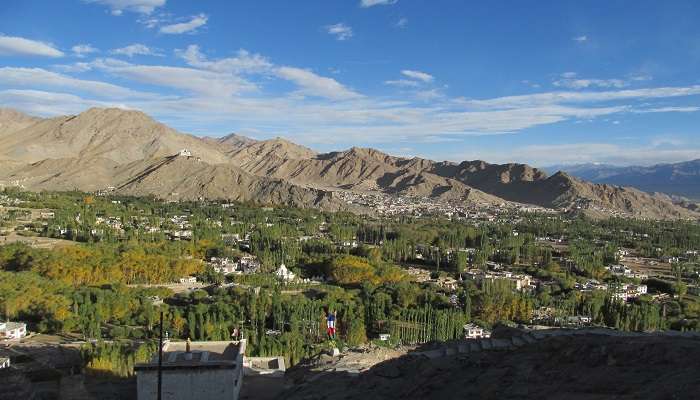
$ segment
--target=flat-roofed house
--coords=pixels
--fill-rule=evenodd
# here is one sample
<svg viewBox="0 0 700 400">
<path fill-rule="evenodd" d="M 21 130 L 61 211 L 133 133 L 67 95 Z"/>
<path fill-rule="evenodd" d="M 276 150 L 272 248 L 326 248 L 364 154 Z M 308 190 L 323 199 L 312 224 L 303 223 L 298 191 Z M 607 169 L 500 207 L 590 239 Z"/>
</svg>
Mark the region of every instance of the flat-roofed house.
<svg viewBox="0 0 700 400">
<path fill-rule="evenodd" d="M 0 340 L 16 339 L 20 339 L 26 336 L 27 334 L 26 324 L 21 322 L 0 322 Z"/>
<path fill-rule="evenodd" d="M 163 349 L 162 372 L 162 400 L 181 400 L 190 399 L 203 400 L 216 399 L 237 400 L 243 380 L 244 360 L 246 341 L 242 340 L 238 342 L 221 341 L 203 342 L 165 342 Z M 158 354 L 148 363 L 137 364 L 134 368 L 137 379 L 138 400 L 157 400 L 158 374 Z"/>
</svg>

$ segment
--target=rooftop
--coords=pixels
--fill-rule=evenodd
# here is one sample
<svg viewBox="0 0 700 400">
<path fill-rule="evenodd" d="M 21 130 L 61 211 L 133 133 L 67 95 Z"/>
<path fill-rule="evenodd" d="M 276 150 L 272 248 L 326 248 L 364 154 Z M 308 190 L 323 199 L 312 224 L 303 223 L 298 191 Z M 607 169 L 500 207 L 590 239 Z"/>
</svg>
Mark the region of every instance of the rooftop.
<svg viewBox="0 0 700 400">
<path fill-rule="evenodd" d="M 21 322 L 14 322 L 8 321 L 10 322 L 0 322 L 0 331 L 7 331 L 21 328 L 26 327 L 26 324 Z"/>
<path fill-rule="evenodd" d="M 189 369 L 196 368 L 231 369 L 236 368 L 239 354 L 245 351 L 245 342 L 238 343 L 227 341 L 212 341 L 208 342 L 191 342 L 190 347 L 190 352 L 187 354 L 187 342 L 165 342 L 163 350 L 163 358 L 162 365 L 163 369 Z M 147 363 L 142 363 L 135 366 L 135 371 L 152 370 L 158 369 L 158 356 L 157 354 Z"/>
</svg>

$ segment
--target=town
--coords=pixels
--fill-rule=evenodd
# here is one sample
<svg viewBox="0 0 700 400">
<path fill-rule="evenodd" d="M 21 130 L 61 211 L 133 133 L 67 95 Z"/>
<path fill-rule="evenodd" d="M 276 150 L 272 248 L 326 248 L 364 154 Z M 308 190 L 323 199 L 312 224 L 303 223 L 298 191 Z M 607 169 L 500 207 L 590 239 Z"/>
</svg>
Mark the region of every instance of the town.
<svg viewBox="0 0 700 400">
<path fill-rule="evenodd" d="M 153 358 L 158 334 L 158 314 L 162 310 L 173 372 L 193 363 L 176 355 L 195 353 L 200 367 L 212 361 L 231 366 L 244 365 L 253 376 L 284 376 L 284 370 L 327 348 L 326 316 L 337 318 L 337 333 L 332 346 L 342 349 L 371 344 L 387 347 L 414 346 L 436 341 L 487 339 L 498 325 L 520 326 L 534 331 L 555 328 L 580 329 L 604 328 L 624 332 L 691 331 L 700 329 L 700 228 L 693 222 L 665 222 L 618 218 L 596 220 L 555 210 L 486 206 L 452 206 L 394 199 L 381 206 L 382 199 L 370 196 L 345 199 L 378 209 L 375 216 L 220 201 L 180 202 L 118 196 L 111 193 L 52 192 L 32 193 L 9 187 L 0 193 L 0 310 L 4 322 L 0 326 L 0 367 L 12 373 L 18 388 L 51 365 L 60 372 L 83 371 L 85 382 L 101 382 L 107 375 L 129 380 L 137 375 L 139 394 L 153 391 Z M 73 349 L 77 355 L 72 358 L 56 353 L 55 348 Z M 232 394 L 247 390 L 235 383 Z M 182 346 L 190 339 L 195 352 Z M 50 363 L 37 361 L 50 356 Z"/>
</svg>

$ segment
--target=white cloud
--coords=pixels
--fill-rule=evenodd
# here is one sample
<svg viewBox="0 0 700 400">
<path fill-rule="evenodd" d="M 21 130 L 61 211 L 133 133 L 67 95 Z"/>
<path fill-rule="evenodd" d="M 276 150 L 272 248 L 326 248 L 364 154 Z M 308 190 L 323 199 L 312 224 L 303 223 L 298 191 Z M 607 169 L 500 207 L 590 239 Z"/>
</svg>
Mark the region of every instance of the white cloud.
<svg viewBox="0 0 700 400">
<path fill-rule="evenodd" d="M 418 80 L 423 82 L 428 83 L 434 80 L 433 76 L 427 73 L 419 71 L 409 70 L 404 70 L 400 72 L 406 76 L 410 78 Z"/>
<path fill-rule="evenodd" d="M 407 26 L 408 24 L 408 19 L 404 17 L 402 17 L 395 23 L 395 27 L 399 28 L 403 28 Z"/>
<path fill-rule="evenodd" d="M 332 78 L 322 77 L 308 70 L 291 67 L 280 67 L 275 70 L 278 77 L 291 81 L 298 85 L 300 88 L 298 92 L 301 94 L 321 97 L 334 100 L 356 99 L 363 96 L 349 89 Z"/>
<path fill-rule="evenodd" d="M 135 43 L 122 48 L 113 49 L 110 53 L 117 55 L 124 55 L 130 57 L 137 55 L 161 56 L 162 54 L 155 50 L 150 48 L 143 44 Z"/>
<path fill-rule="evenodd" d="M 360 5 L 361 7 L 366 8 L 378 5 L 391 5 L 397 3 L 398 0 L 361 0 Z"/>
<path fill-rule="evenodd" d="M 693 112 L 700 111 L 700 107 L 694 106 L 687 106 L 685 107 L 666 107 L 650 108 L 637 110 L 633 110 L 632 112 L 639 113 L 655 113 L 660 112 L 658 113 L 675 112 Z"/>
<path fill-rule="evenodd" d="M 92 70 L 92 64 L 87 62 L 77 62 L 72 64 L 63 64 L 53 65 L 52 68 L 58 71 L 69 73 L 75 73 L 86 72 Z"/>
<path fill-rule="evenodd" d="M 145 84 L 184 90 L 198 95 L 217 96 L 225 97 L 240 93 L 254 91 L 258 89 L 256 85 L 239 77 L 229 74 L 190 68 L 166 66 L 137 65 L 111 59 L 103 59 L 96 62 L 96 67 L 109 73 L 118 76 Z"/>
<path fill-rule="evenodd" d="M 635 99 L 644 99 L 667 98 L 700 95 L 700 85 L 683 87 L 668 87 L 637 89 L 630 89 L 614 91 L 586 92 L 546 92 L 533 94 L 508 96 L 482 100 L 457 99 L 458 102 L 469 106 L 483 109 L 502 108 L 506 109 L 557 104 L 589 103 Z"/>
<path fill-rule="evenodd" d="M 287 135 L 305 144 L 332 143 L 335 147 L 346 144 L 420 142 L 430 137 L 436 140 L 455 140 L 467 135 L 492 135 L 517 132 L 526 129 L 555 123 L 585 121 L 599 118 L 614 122 L 633 113 L 669 112 L 696 112 L 695 106 L 672 106 L 651 100 L 700 95 L 700 86 L 673 87 L 591 92 L 567 91 L 481 99 L 449 98 L 430 83 L 436 79 L 425 72 L 406 70 L 401 79 L 384 83 L 411 89 L 397 97 L 364 96 L 338 81 L 298 67 L 277 65 L 262 55 L 241 50 L 223 58 L 208 58 L 197 45 L 176 52 L 189 66 L 143 65 L 109 58 L 63 66 L 54 66 L 56 71 L 93 71 L 92 76 L 100 74 L 148 87 L 159 86 L 166 88 L 160 96 L 139 92 L 130 93 L 128 88 L 105 82 L 89 81 L 38 69 L 4 69 L 5 78 L 0 78 L 4 92 L 5 99 L 14 93 L 24 99 L 14 101 L 30 108 L 30 99 L 36 98 L 37 107 L 51 107 L 51 100 L 56 102 L 54 110 L 117 99 L 121 105 L 142 110 L 190 131 L 210 130 L 217 126 L 244 131 L 259 130 Z M 292 89 L 283 89 L 288 85 L 267 85 L 280 79 L 293 83 Z M 44 86 L 65 94 L 18 89 L 43 89 Z M 569 79 L 577 79 L 576 74 L 568 74 Z"/>
<path fill-rule="evenodd" d="M 204 14 L 200 14 L 195 16 L 192 16 L 188 22 L 179 23 L 168 25 L 162 26 L 159 31 L 165 34 L 174 34 L 193 33 L 199 28 L 205 25 L 208 20 L 208 16 Z"/>
<path fill-rule="evenodd" d="M 97 52 L 100 51 L 89 44 L 79 44 L 74 46 L 71 49 L 75 56 L 79 58 L 83 58 L 88 54 Z"/>
<path fill-rule="evenodd" d="M 483 157 L 496 162 L 511 162 L 516 161 L 539 165 L 548 165 L 592 163 L 597 163 L 621 165 L 649 165 L 667 162 L 677 162 L 681 160 L 687 160 L 700 158 L 700 147 L 678 146 L 672 143 L 652 143 L 634 146 L 605 143 L 576 143 L 552 145 L 533 145 L 525 146 L 511 152 L 501 150 L 493 152 L 480 152 L 479 157 Z"/>
<path fill-rule="evenodd" d="M 82 98 L 73 94 L 49 92 L 36 90 L 19 90 L 11 89 L 9 90 L 0 90 L 0 103 L 13 108 L 21 110 L 32 115 L 53 116 L 79 113 L 91 107 L 112 107 L 127 108 L 124 104 L 120 103 L 108 102 Z"/>
<path fill-rule="evenodd" d="M 330 25 L 326 26 L 325 28 L 328 33 L 336 37 L 337 40 L 342 41 L 349 39 L 353 36 L 353 32 L 352 28 L 348 26 L 343 23 L 336 23 L 338 24 Z"/>
<path fill-rule="evenodd" d="M 64 53 L 57 49 L 52 45 L 48 43 L 33 40 L 20 37 L 6 36 L 0 34 L 0 56 L 31 56 L 60 57 L 64 56 Z"/>
<path fill-rule="evenodd" d="M 164 6 L 167 0 L 83 0 L 84 2 L 89 3 L 101 4 L 110 8 L 112 14 L 117 16 L 122 15 L 124 11 L 129 11 L 144 14 L 151 14 L 156 8 Z"/>
<path fill-rule="evenodd" d="M 572 40 L 573 40 L 580 43 L 585 42 L 589 39 L 588 38 L 586 35 L 580 35 L 582 36 L 577 36 L 572 38 Z"/>
<path fill-rule="evenodd" d="M 404 87 L 416 87 L 420 86 L 420 83 L 414 80 L 400 79 L 396 80 L 388 80 L 384 82 L 385 84 L 393 86 Z"/>
<path fill-rule="evenodd" d="M 99 97 L 114 98 L 125 98 L 154 97 L 154 95 L 140 92 L 112 84 L 99 81 L 87 80 L 81 80 L 68 76 L 38 68 L 21 68 L 5 67 L 0 69 L 0 84 L 8 86 L 19 87 L 44 88 L 51 87 L 51 88 L 70 89 L 90 93 Z"/>
<path fill-rule="evenodd" d="M 184 59 L 188 65 L 195 67 L 219 72 L 244 73 L 262 73 L 270 71 L 273 65 L 268 59 L 259 54 L 253 54 L 243 49 L 238 50 L 235 57 L 229 57 L 214 61 L 210 61 L 202 54 L 198 45 L 189 45 L 186 50 L 176 50 L 175 54 Z"/>
<path fill-rule="evenodd" d="M 553 81 L 553 86 L 562 87 L 573 89 L 583 89 L 591 87 L 610 88 L 621 88 L 629 85 L 626 81 L 619 79 L 579 79 L 564 78 Z"/>
</svg>

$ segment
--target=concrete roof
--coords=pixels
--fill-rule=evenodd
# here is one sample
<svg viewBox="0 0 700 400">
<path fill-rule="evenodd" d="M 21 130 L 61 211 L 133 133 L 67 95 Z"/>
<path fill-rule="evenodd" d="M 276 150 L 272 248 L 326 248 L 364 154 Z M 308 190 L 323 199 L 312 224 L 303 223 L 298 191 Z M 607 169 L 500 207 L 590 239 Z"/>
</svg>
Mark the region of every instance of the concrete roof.
<svg viewBox="0 0 700 400">
<path fill-rule="evenodd" d="M 213 341 L 209 342 L 190 342 L 191 357 L 188 357 L 186 352 L 187 342 L 168 342 L 164 344 L 162 365 L 163 369 L 218 368 L 236 368 L 238 356 L 241 348 L 237 343 L 229 341 Z M 152 370 L 157 369 L 158 363 L 158 354 L 156 353 L 149 363 L 136 364 L 135 370 Z"/>
<path fill-rule="evenodd" d="M 9 321 L 11 322 L 0 322 L 0 331 L 7 331 L 16 329 L 24 327 L 26 327 L 26 324 L 21 322 L 13 322 Z"/>
</svg>

